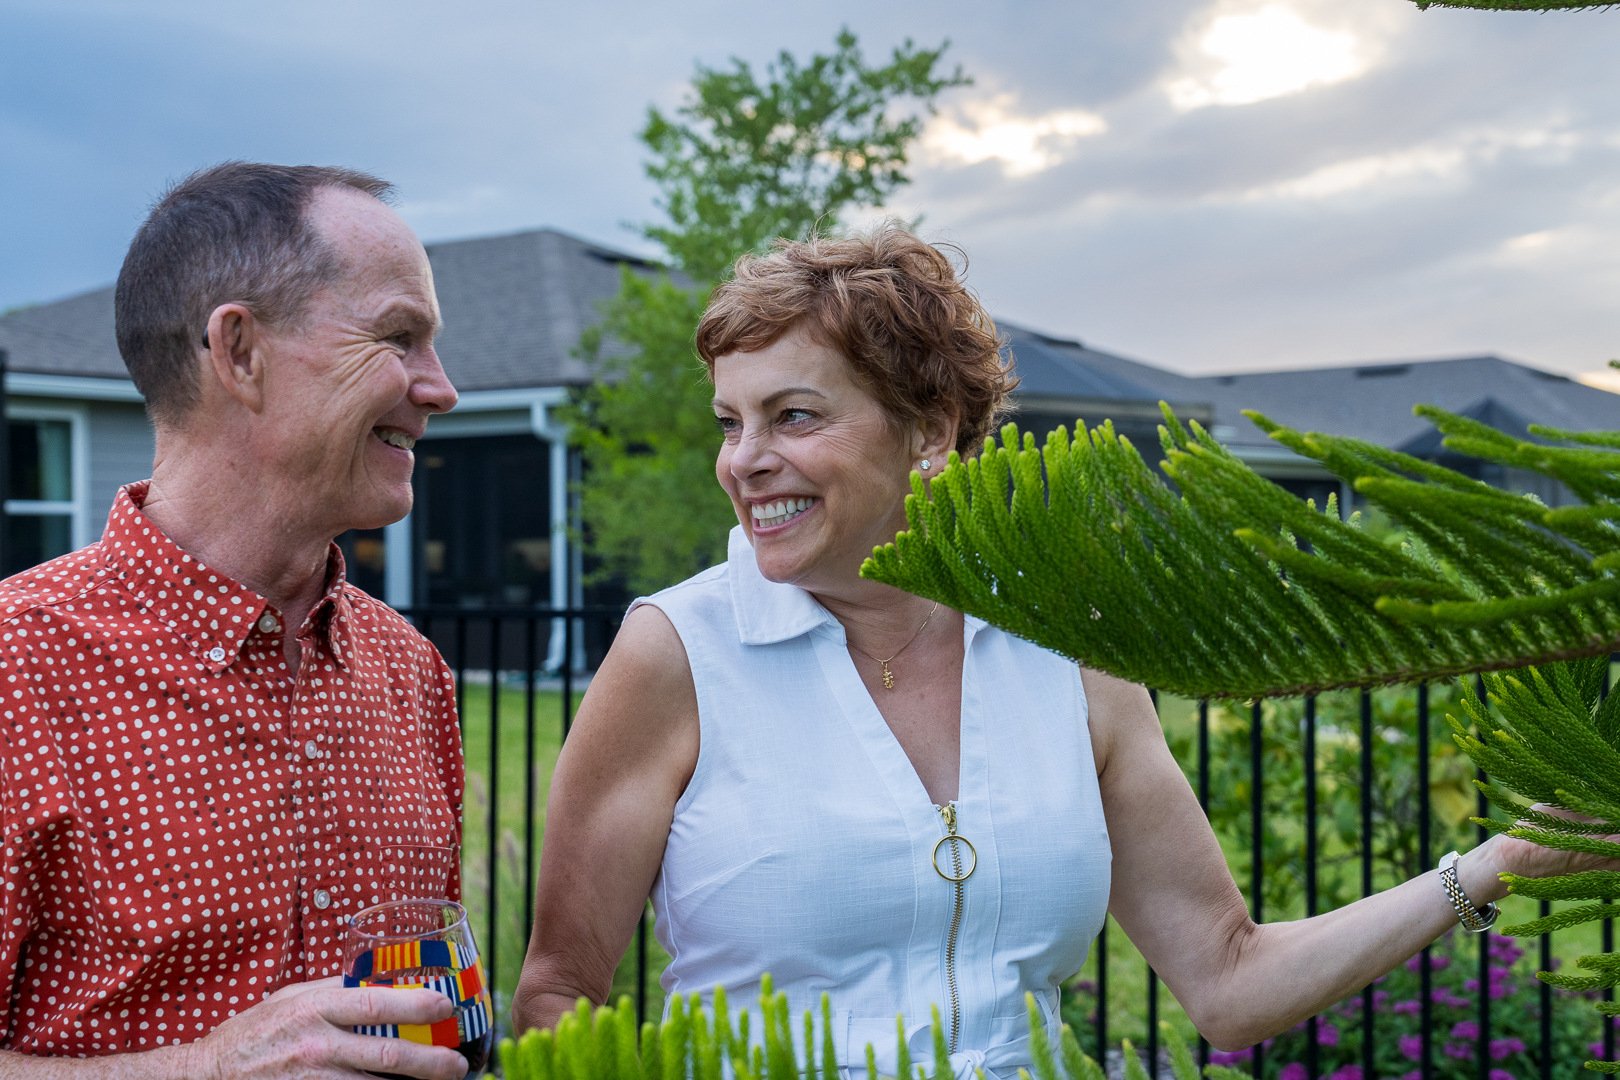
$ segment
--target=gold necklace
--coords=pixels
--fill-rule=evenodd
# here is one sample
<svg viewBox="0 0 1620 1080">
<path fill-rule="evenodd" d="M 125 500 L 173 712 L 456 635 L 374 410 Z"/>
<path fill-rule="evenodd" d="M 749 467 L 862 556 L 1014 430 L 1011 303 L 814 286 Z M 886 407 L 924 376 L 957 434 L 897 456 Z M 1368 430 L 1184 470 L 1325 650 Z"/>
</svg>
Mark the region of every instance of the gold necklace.
<svg viewBox="0 0 1620 1080">
<path fill-rule="evenodd" d="M 884 688 L 893 689 L 895 685 L 890 663 L 915 642 L 939 608 L 939 602 L 935 601 L 926 617 L 908 641 L 886 659 L 878 658 L 867 652 L 846 639 L 847 644 L 853 649 L 879 665 Z"/>
</svg>

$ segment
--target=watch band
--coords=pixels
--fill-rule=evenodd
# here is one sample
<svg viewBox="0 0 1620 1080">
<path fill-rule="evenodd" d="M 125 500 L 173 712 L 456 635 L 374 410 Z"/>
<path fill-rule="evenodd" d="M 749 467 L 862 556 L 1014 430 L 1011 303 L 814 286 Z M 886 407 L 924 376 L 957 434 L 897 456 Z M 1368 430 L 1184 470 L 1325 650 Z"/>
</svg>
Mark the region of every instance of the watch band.
<svg viewBox="0 0 1620 1080">
<path fill-rule="evenodd" d="M 1483 933 L 1493 926 L 1499 915 L 1499 908 L 1494 902 L 1486 904 L 1483 908 L 1475 907 L 1461 887 L 1456 868 L 1460 855 L 1455 849 L 1442 856 L 1437 867 L 1441 884 L 1463 928 L 1472 933 Z"/>
</svg>

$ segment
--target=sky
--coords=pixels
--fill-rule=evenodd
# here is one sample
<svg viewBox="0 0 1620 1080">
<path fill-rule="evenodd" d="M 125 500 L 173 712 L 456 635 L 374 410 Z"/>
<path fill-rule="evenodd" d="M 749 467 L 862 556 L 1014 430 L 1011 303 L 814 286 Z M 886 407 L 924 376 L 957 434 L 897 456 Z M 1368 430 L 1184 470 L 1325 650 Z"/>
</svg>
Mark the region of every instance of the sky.
<svg viewBox="0 0 1620 1080">
<path fill-rule="evenodd" d="M 677 108 L 697 67 L 826 53 L 847 26 L 874 62 L 905 40 L 937 46 L 975 82 L 943 95 L 913 154 L 910 183 L 882 209 L 965 251 L 968 281 L 996 318 L 1189 374 L 1490 354 L 1578 377 L 1601 378 L 1620 346 L 1620 97 L 1620 11 L 1538 13 L 1418 10 L 1412 0 L 1097 0 L 724 2 L 562 4 L 549 0 L 259 0 L 0 0 L 0 311 L 111 284 L 132 231 L 163 187 L 197 168 L 230 158 L 358 166 L 395 182 L 404 218 L 429 242 L 552 227 L 606 246 L 655 255 L 635 226 L 660 219 L 637 133 L 650 106 Z"/>
</svg>

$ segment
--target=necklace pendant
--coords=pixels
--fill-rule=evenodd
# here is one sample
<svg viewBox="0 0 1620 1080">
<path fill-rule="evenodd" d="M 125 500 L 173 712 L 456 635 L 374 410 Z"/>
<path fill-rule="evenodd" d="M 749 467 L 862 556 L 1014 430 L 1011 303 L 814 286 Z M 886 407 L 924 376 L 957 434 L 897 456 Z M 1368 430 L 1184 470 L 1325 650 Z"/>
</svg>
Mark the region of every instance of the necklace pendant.
<svg viewBox="0 0 1620 1080">
<path fill-rule="evenodd" d="M 886 661 L 880 661 L 882 679 L 885 689 L 893 689 L 894 685 L 894 677 L 889 665 Z"/>
</svg>

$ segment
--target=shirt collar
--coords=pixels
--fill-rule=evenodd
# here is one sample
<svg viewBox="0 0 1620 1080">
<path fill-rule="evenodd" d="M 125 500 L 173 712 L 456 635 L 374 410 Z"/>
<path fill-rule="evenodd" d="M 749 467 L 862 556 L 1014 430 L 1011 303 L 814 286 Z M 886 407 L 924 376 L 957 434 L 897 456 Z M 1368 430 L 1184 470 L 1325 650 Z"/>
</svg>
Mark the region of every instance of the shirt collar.
<svg viewBox="0 0 1620 1080">
<path fill-rule="evenodd" d="M 806 591 L 790 584 L 770 581 L 760 573 L 753 550 L 742 527 L 733 526 L 728 542 L 728 571 L 737 626 L 741 643 L 753 645 L 778 643 L 828 625 L 842 633 L 842 627 L 832 615 Z"/>
<path fill-rule="evenodd" d="M 151 482 L 144 481 L 127 485 L 116 494 L 101 543 L 103 555 L 142 611 L 164 624 L 196 651 L 203 664 L 216 673 L 230 667 L 266 612 L 282 618 L 262 596 L 222 573 L 212 570 L 183 550 L 141 511 Z M 341 664 L 349 643 L 345 623 L 351 609 L 345 588 L 345 569 L 341 554 L 334 543 L 328 556 L 326 589 L 305 623 Z"/>
<path fill-rule="evenodd" d="M 728 573 L 740 642 L 751 645 L 778 643 L 826 626 L 842 642 L 846 634 L 843 625 L 808 592 L 794 585 L 769 581 L 760 573 L 754 553 L 740 524 L 733 527 L 728 540 Z M 971 642 L 975 634 L 988 624 L 976 616 L 964 615 L 966 640 Z"/>
</svg>

